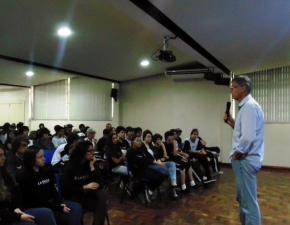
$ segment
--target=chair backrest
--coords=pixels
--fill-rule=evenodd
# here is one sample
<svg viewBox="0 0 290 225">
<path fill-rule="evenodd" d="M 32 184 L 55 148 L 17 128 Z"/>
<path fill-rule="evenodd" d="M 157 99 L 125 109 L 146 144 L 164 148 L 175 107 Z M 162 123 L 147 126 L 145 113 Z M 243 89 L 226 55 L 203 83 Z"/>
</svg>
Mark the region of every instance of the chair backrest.
<svg viewBox="0 0 290 225">
<path fill-rule="evenodd" d="M 111 172 L 111 169 L 109 161 L 109 155 L 106 151 L 104 154 L 104 157 L 106 161 L 106 167 L 107 171 Z"/>
<path fill-rule="evenodd" d="M 53 149 L 49 150 L 43 150 L 45 159 L 45 164 L 47 164 L 51 163 L 54 153 L 56 149 Z"/>
<path fill-rule="evenodd" d="M 61 197 L 62 197 L 61 190 L 61 184 L 60 186 L 62 174 L 55 174 L 56 186 L 56 188 L 60 196 Z"/>
</svg>

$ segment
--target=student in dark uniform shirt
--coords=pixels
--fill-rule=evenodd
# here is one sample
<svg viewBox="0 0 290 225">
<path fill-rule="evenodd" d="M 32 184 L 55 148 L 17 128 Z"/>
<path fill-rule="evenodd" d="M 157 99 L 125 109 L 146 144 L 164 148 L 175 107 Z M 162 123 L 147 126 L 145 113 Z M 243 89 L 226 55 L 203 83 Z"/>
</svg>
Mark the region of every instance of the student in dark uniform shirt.
<svg viewBox="0 0 290 225">
<path fill-rule="evenodd" d="M 47 208 L 34 208 L 28 209 L 30 208 L 23 209 L 22 199 L 18 187 L 15 181 L 10 174 L 7 169 L 7 163 L 3 146 L 0 145 L 0 222 L 1 225 L 30 225 L 37 221 L 44 225 L 56 225 L 55 219 L 51 210 Z"/>
<path fill-rule="evenodd" d="M 25 151 L 26 151 L 29 142 L 27 138 L 21 135 L 16 137 L 15 137 L 12 143 L 12 150 L 11 148 L 12 154 L 7 158 L 8 168 L 12 175 L 14 175 L 20 170 L 23 163 L 23 157 Z"/>
<path fill-rule="evenodd" d="M 125 165 L 124 160 L 126 155 L 125 151 L 124 154 L 121 149 L 118 145 L 117 136 L 116 134 L 110 134 L 108 138 L 107 144 L 105 148 L 106 150 L 107 155 L 111 171 L 115 173 L 119 173 L 125 175 L 127 175 L 127 169 Z"/>
<path fill-rule="evenodd" d="M 117 145 L 119 149 L 120 147 L 120 150 L 124 152 L 130 148 L 130 146 L 128 142 L 125 138 L 125 127 L 121 126 L 119 126 L 116 128 L 117 140 Z"/>
<path fill-rule="evenodd" d="M 154 169 L 148 167 L 153 163 L 153 161 L 147 158 L 143 153 L 140 147 L 141 146 L 141 142 L 140 138 L 134 135 L 132 138 L 132 147 L 128 150 L 127 157 L 128 162 L 130 169 L 130 170 L 134 176 L 134 177 L 145 178 L 149 180 L 149 182 L 147 182 L 146 197 L 147 201 L 150 202 L 152 197 L 153 192 L 165 179 L 165 175 Z"/>
<path fill-rule="evenodd" d="M 96 159 L 93 154 L 94 152 L 92 144 L 90 141 L 82 141 L 84 142 L 79 142 L 71 153 L 69 161 L 65 168 L 61 184 L 62 190 L 62 194 L 65 199 L 78 202 L 84 207 L 82 208 L 92 211 L 94 214 L 93 225 L 104 225 L 107 208 L 106 203 L 107 199 L 107 195 L 106 191 L 102 189 L 101 175 L 96 164 Z"/>
<path fill-rule="evenodd" d="M 42 149 L 36 145 L 31 145 L 25 152 L 23 158 L 23 165 L 21 169 L 21 172 L 16 175 L 16 179 L 19 185 L 23 198 L 24 206 L 28 208 L 44 207 L 48 208 L 52 210 L 56 221 L 58 225 L 81 225 L 82 215 L 82 209 L 80 205 L 76 202 L 62 201 L 55 187 L 55 180 L 54 175 L 44 168 L 45 160 Z"/>
</svg>

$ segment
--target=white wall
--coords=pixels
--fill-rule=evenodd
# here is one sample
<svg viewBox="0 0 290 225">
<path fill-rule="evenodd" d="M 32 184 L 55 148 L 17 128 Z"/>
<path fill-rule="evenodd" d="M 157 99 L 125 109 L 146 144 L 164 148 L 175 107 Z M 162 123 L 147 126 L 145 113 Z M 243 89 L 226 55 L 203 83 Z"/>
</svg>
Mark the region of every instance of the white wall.
<svg viewBox="0 0 290 225">
<path fill-rule="evenodd" d="M 10 88 L 0 89 L 0 102 L 3 103 L 20 103 L 24 102 L 24 111 L 25 109 L 24 116 L 24 121 L 12 121 L 15 123 L 22 122 L 26 124 L 28 124 L 29 120 L 28 112 L 29 108 L 29 89 L 27 88 L 12 88 L 14 87 Z M 0 116 L 6 112 L 4 112 L 0 110 Z M 2 124 L 0 124 L 0 125 L 4 125 Z M 7 122 L 9 121 L 4 121 Z"/>
<path fill-rule="evenodd" d="M 230 149 L 231 131 L 223 122 L 222 117 L 225 110 L 225 106 L 230 97 L 229 92 L 229 88 L 225 86 L 218 86 L 209 81 L 199 81 L 175 82 L 167 78 L 163 75 L 121 83 L 121 93 L 120 120 L 123 125 L 127 126 L 129 125 L 134 127 L 139 126 L 144 130 L 149 129 L 154 133 L 159 133 L 163 136 L 165 131 L 174 128 L 180 128 L 183 130 L 182 135 L 182 139 L 189 137 L 190 133 L 193 128 L 199 128 L 201 137 L 206 140 L 209 146 L 219 146 L 222 150 L 221 160 L 226 163 Z"/>
<path fill-rule="evenodd" d="M 226 101 L 229 101 L 229 88 L 225 86 L 218 86 L 208 81 L 175 82 L 167 78 L 163 75 L 121 83 L 120 123 L 126 126 L 130 125 L 134 127 L 139 126 L 145 129 L 149 129 L 154 133 L 158 132 L 163 136 L 166 130 L 179 127 L 183 130 L 182 137 L 183 140 L 189 136 L 191 129 L 195 127 L 199 128 L 201 137 L 207 141 L 207 146 L 220 146 L 222 153 L 220 159 L 221 162 L 228 163 L 228 157 L 231 147 L 232 129 L 221 120 L 225 110 Z M 287 146 L 290 146 L 290 140 L 289 136 L 290 124 L 266 124 L 265 141 L 265 157 L 263 165 L 273 166 L 290 167 L 289 163 L 290 153 Z"/>
</svg>

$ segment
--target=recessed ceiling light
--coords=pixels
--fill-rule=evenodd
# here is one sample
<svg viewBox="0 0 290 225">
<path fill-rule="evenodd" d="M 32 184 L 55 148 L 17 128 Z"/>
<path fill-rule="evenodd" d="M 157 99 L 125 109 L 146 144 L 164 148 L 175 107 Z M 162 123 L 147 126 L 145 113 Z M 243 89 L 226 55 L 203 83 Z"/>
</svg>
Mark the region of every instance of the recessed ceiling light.
<svg viewBox="0 0 290 225">
<path fill-rule="evenodd" d="M 58 30 L 58 35 L 62 37 L 66 37 L 70 35 L 71 35 L 72 32 L 71 31 L 68 27 L 63 27 Z"/>
<path fill-rule="evenodd" d="M 35 74 L 31 71 L 27 71 L 26 74 L 28 76 L 33 76 Z"/>
<path fill-rule="evenodd" d="M 141 65 L 141 66 L 145 67 L 149 65 L 149 61 L 148 60 L 144 60 L 140 63 Z"/>
</svg>

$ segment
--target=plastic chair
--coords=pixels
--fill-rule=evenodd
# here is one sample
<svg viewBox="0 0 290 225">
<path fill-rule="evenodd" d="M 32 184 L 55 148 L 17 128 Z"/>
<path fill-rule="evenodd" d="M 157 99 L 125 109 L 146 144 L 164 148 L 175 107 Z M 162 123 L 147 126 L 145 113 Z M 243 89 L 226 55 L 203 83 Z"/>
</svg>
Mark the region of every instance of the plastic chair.
<svg viewBox="0 0 290 225">
<path fill-rule="evenodd" d="M 122 197 L 120 201 L 120 204 L 122 204 L 122 202 L 126 194 L 126 190 L 128 189 L 130 184 L 132 181 L 136 182 L 140 182 L 143 188 L 143 191 L 145 203 L 146 208 L 148 208 L 148 202 L 146 196 L 146 185 L 149 181 L 148 179 L 140 177 L 133 177 L 135 176 L 130 177 L 130 167 L 126 155 L 125 158 L 125 164 L 127 168 L 127 173 L 129 177 L 129 180 L 127 184 L 124 188 L 123 196 Z M 159 187 L 156 188 L 157 192 L 157 198 L 158 200 L 162 200 L 161 193 Z"/>
<path fill-rule="evenodd" d="M 117 189 L 121 182 L 123 177 L 124 177 L 124 175 L 119 173 L 116 173 L 112 172 L 109 161 L 109 155 L 106 153 L 104 153 L 104 157 L 106 161 L 107 177 L 107 181 L 105 183 L 104 189 L 107 190 L 113 181 L 115 177 L 119 177 L 120 178 L 117 185 L 116 189 Z M 126 176 L 127 178 L 127 175 Z"/>
<path fill-rule="evenodd" d="M 45 159 L 45 164 L 50 164 L 52 160 L 54 153 L 56 149 L 53 149 L 49 150 L 43 150 Z"/>
</svg>

